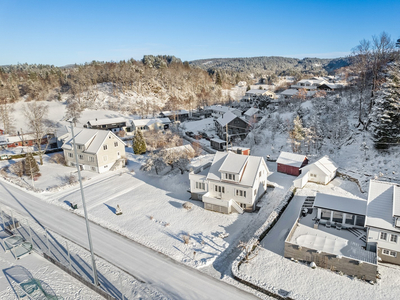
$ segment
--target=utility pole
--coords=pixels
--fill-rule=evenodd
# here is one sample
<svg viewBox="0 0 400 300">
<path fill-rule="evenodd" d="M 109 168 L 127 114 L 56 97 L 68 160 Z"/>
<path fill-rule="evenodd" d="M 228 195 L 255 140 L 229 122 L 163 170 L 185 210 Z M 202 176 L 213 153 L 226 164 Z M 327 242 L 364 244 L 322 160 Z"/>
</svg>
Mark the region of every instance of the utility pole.
<svg viewBox="0 0 400 300">
<path fill-rule="evenodd" d="M 92 243 L 91 235 L 88 218 L 83 188 L 81 176 L 78 159 L 76 147 L 75 138 L 73 128 L 73 121 L 74 121 L 71 117 L 71 119 L 67 121 L 70 122 L 71 126 L 71 131 L 73 139 L 73 147 L 76 165 L 78 173 L 78 175 L 80 186 L 82 201 L 84 212 L 89 243 L 90 252 L 91 252 L 92 265 L 94 282 L 95 286 L 99 286 L 99 285 L 96 266 L 93 248 Z"/>
<path fill-rule="evenodd" d="M 226 152 L 228 152 L 228 122 L 226 125 Z"/>
</svg>

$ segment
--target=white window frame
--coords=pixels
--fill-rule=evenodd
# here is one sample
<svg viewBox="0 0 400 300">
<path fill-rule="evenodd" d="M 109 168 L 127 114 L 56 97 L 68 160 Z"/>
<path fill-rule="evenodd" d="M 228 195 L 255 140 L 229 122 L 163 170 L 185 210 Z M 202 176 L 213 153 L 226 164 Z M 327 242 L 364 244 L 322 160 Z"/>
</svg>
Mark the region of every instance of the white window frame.
<svg viewBox="0 0 400 300">
<path fill-rule="evenodd" d="M 80 160 L 84 160 L 84 155 L 80 154 L 78 155 L 80 156 L 78 156 Z"/>
<path fill-rule="evenodd" d="M 118 147 L 118 142 L 114 142 L 114 147 Z"/>
<path fill-rule="evenodd" d="M 103 155 L 103 160 L 104 162 L 108 161 L 108 157 L 106 154 L 104 157 Z"/>
<path fill-rule="evenodd" d="M 391 234 L 390 237 L 390 242 L 395 243 L 397 243 L 398 239 L 398 236 L 395 234 Z"/>
<path fill-rule="evenodd" d="M 68 156 L 71 158 L 73 158 L 73 153 L 68 153 Z"/>
<path fill-rule="evenodd" d="M 90 162 L 94 162 L 95 160 L 93 156 L 88 156 L 88 161 Z"/>
<path fill-rule="evenodd" d="M 107 150 L 108 148 L 108 146 L 107 145 L 103 145 L 103 150 Z"/>
<path fill-rule="evenodd" d="M 385 232 L 380 232 L 379 239 L 382 240 L 388 241 L 387 240 L 387 236 L 389 235 Z"/>
<path fill-rule="evenodd" d="M 396 257 L 397 256 L 397 252 L 395 251 L 390 250 L 386 249 L 382 249 L 382 254 L 393 257 Z"/>
</svg>

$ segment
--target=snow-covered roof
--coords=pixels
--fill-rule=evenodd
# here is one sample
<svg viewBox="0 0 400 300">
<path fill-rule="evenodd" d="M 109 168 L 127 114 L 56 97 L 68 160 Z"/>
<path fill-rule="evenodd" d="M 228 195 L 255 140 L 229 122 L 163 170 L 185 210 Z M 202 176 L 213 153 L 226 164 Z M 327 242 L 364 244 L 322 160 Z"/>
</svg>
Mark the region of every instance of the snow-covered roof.
<svg viewBox="0 0 400 300">
<path fill-rule="evenodd" d="M 285 90 L 280 93 L 280 95 L 291 96 L 295 95 L 299 92 L 298 91 L 297 89 L 287 89 Z"/>
<path fill-rule="evenodd" d="M 363 199 L 350 198 L 346 197 L 338 196 L 329 194 L 317 193 L 314 203 L 314 207 L 317 207 L 337 211 L 354 214 L 361 215 L 366 215 L 367 201 Z"/>
<path fill-rule="evenodd" d="M 30 141 L 35 140 L 35 138 L 33 134 L 24 134 L 22 135 L 18 135 L 8 136 L 8 142 L 11 143 L 15 143 L 25 141 Z"/>
<path fill-rule="evenodd" d="M 91 129 L 82 129 L 80 132 L 75 134 L 75 143 L 78 145 L 86 145 L 84 152 L 87 153 L 93 153 L 93 154 L 97 153 L 100 148 L 103 144 L 108 135 L 112 135 L 125 145 L 125 143 L 112 132 L 107 130 L 107 131 L 103 130 Z M 72 150 L 73 141 L 72 136 L 68 141 L 63 144 L 62 148 L 68 150 Z"/>
<path fill-rule="evenodd" d="M 400 232 L 400 228 L 396 228 L 394 225 L 394 216 L 399 215 L 400 209 L 400 197 L 397 195 L 400 194 L 400 187 L 392 183 L 385 182 L 373 180 L 371 180 L 369 187 L 367 210 L 366 222 L 366 226 L 369 226 L 384 229 Z"/>
<path fill-rule="evenodd" d="M 218 138 L 214 138 L 209 141 L 214 141 L 214 142 L 222 144 L 220 143 L 226 143 L 226 140 L 223 140 Z"/>
<path fill-rule="evenodd" d="M 243 114 L 245 115 L 249 117 L 250 117 L 256 114 L 260 111 L 260 109 L 253 107 L 249 109 Z"/>
<path fill-rule="evenodd" d="M 244 94 L 249 95 L 253 94 L 258 95 L 262 95 L 271 91 L 266 90 L 254 89 L 251 89 Z"/>
<path fill-rule="evenodd" d="M 216 120 L 222 126 L 226 126 L 226 124 L 228 124 L 236 118 L 237 118 L 237 115 L 236 115 L 230 111 L 228 111 Z"/>
<path fill-rule="evenodd" d="M 217 171 L 227 173 L 240 174 L 245 166 L 247 161 L 247 156 L 241 155 L 238 156 L 231 152 L 229 152 L 221 166 L 219 170 Z"/>
<path fill-rule="evenodd" d="M 111 124 L 122 123 L 127 121 L 124 118 L 120 117 L 116 118 L 115 118 L 97 119 L 88 121 L 88 124 L 89 122 L 91 126 L 95 126 Z"/>
<path fill-rule="evenodd" d="M 181 152 L 185 151 L 190 152 L 194 152 L 194 150 L 191 144 L 187 144 L 187 145 L 178 146 L 164 149 L 163 151 L 170 152 Z"/>
<path fill-rule="evenodd" d="M 280 164 L 291 166 L 298 167 L 300 168 L 304 161 L 307 157 L 304 155 L 286 152 L 281 152 L 276 162 Z"/>
<path fill-rule="evenodd" d="M 260 164 L 264 163 L 267 172 L 269 172 L 265 162 L 262 157 L 254 156 L 246 156 L 229 152 L 217 152 L 214 157 L 210 170 L 206 178 L 209 180 L 221 181 L 221 175 L 220 170 L 226 159 L 229 157 L 229 161 L 237 159 L 243 162 L 243 158 L 245 158 L 245 163 L 244 161 L 245 168 L 242 174 L 241 181 L 237 185 L 249 186 L 253 186 Z M 237 170 L 241 166 L 238 163 L 233 169 Z M 227 165 L 225 169 L 230 169 Z"/>
<path fill-rule="evenodd" d="M 186 110 L 182 110 L 184 109 L 180 110 L 174 111 L 166 111 L 160 112 L 165 116 L 169 116 L 178 115 L 186 114 L 190 113 Z"/>
<path fill-rule="evenodd" d="M 136 126 L 149 126 L 153 124 L 154 123 L 158 123 L 167 124 L 171 123 L 170 119 L 168 118 L 154 118 L 150 119 L 140 119 L 132 120 L 131 123 L 132 123 Z"/>
<path fill-rule="evenodd" d="M 313 167 L 316 167 L 321 170 L 324 174 L 329 175 L 330 175 L 336 171 L 338 167 L 337 166 L 328 156 L 324 156 L 317 161 L 304 167 L 305 170 L 309 169 Z"/>
<path fill-rule="evenodd" d="M 226 113 L 225 112 L 229 111 L 229 107 L 225 106 L 217 105 L 213 105 L 206 108 L 206 109 L 214 111 L 222 112 Z"/>
</svg>

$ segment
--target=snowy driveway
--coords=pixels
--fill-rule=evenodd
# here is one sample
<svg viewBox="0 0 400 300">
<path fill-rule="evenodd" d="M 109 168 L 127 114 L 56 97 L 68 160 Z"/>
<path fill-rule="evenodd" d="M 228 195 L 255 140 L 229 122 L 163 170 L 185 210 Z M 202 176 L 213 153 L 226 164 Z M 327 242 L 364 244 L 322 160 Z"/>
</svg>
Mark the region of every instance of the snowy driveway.
<svg viewBox="0 0 400 300">
<path fill-rule="evenodd" d="M 256 299 L 256 297 L 225 283 L 216 280 L 200 272 L 176 263 L 172 260 L 143 246 L 137 244 L 127 239 L 97 225 L 91 224 L 95 253 L 120 268 L 142 280 L 147 284 L 151 284 L 152 288 L 157 290 L 173 299 Z M 23 214 L 28 215 L 44 226 L 87 248 L 87 238 L 84 219 L 59 207 L 47 204 L 34 195 L 1 181 L 0 188 L 1 202 Z"/>
<path fill-rule="evenodd" d="M 290 230 L 298 217 L 299 217 L 300 211 L 306 197 L 304 196 L 299 196 L 295 195 L 278 221 L 267 235 L 261 242 L 262 246 L 267 249 L 279 255 L 283 255 L 284 251 L 284 243 L 287 236 Z"/>
</svg>

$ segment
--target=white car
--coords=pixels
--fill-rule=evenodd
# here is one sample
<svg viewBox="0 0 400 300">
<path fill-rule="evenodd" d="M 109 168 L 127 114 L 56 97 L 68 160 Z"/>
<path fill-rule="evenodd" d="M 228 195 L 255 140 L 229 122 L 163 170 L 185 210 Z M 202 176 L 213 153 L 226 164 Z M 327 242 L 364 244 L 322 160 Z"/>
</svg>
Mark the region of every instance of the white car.
<svg viewBox="0 0 400 300">
<path fill-rule="evenodd" d="M 5 155 L 1 155 L 0 158 L 2 160 L 6 160 L 11 159 L 11 156 L 9 155 L 3 154 Z"/>
</svg>

